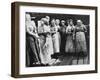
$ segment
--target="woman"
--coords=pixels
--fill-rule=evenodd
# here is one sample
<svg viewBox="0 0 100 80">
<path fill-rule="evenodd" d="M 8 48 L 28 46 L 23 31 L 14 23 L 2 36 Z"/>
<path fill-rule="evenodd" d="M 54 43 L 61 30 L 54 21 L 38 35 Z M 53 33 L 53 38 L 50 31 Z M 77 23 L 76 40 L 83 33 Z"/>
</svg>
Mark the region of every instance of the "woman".
<svg viewBox="0 0 100 80">
<path fill-rule="evenodd" d="M 59 50 L 60 47 L 59 42 L 59 34 L 58 29 L 60 28 L 59 23 L 61 22 L 57 19 L 58 20 L 53 19 L 51 22 L 51 27 L 52 37 L 53 43 L 54 53 L 59 53 L 60 52 L 60 48 Z"/>
<path fill-rule="evenodd" d="M 66 41 L 65 52 L 69 54 L 70 55 L 74 53 L 75 52 L 73 39 L 74 39 L 75 25 L 74 27 L 73 20 L 71 19 L 69 20 L 68 21 L 68 25 L 66 29 Z"/>
<path fill-rule="evenodd" d="M 57 35 L 58 45 L 59 46 L 58 49 L 58 54 L 60 51 L 60 42 L 61 40 L 59 30 L 60 32 L 60 20 L 58 19 L 57 18 L 55 22 L 57 30 L 55 31 L 57 31 Z"/>
<path fill-rule="evenodd" d="M 85 36 L 85 32 L 87 32 L 87 30 L 85 26 L 82 22 L 81 20 L 77 20 L 77 23 L 75 31 L 76 31 L 76 41 L 75 39 L 76 45 L 76 53 L 77 53 L 81 56 L 86 56 L 87 54 L 86 40 Z"/>
<path fill-rule="evenodd" d="M 39 51 L 38 38 L 37 32 L 36 29 L 35 22 L 33 21 L 31 21 L 31 17 L 30 14 L 26 14 L 25 19 L 26 35 L 26 57 L 27 61 L 26 62 L 26 66 L 35 66 L 40 64 L 41 63 Z"/>
<path fill-rule="evenodd" d="M 65 53 L 65 49 L 66 41 L 66 28 L 65 21 L 63 19 L 61 22 L 60 35 L 61 40 L 60 45 L 60 51 L 63 55 Z"/>
<path fill-rule="evenodd" d="M 48 24 L 48 20 L 46 18 L 42 18 L 41 21 L 41 27 L 39 29 L 40 34 L 39 32 L 40 38 L 40 42 L 41 50 L 41 54 L 43 58 L 42 59 L 42 63 L 44 64 L 51 65 L 52 63 L 51 55 L 53 54 L 53 46 L 52 39 L 50 33 L 50 26 Z"/>
</svg>

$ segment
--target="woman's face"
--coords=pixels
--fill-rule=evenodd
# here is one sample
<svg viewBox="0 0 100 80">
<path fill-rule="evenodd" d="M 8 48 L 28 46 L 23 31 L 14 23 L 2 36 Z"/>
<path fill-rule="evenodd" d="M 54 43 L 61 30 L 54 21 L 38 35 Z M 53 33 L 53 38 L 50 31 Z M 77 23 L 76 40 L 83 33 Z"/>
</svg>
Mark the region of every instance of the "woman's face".
<svg viewBox="0 0 100 80">
<path fill-rule="evenodd" d="M 73 21 L 70 21 L 69 24 L 72 25 L 73 25 Z"/>
<path fill-rule="evenodd" d="M 52 25 L 55 25 L 55 21 L 54 18 L 51 22 Z"/>
<path fill-rule="evenodd" d="M 62 25 L 65 25 L 65 22 L 61 22 Z"/>
<path fill-rule="evenodd" d="M 31 19 L 31 18 L 30 14 L 26 14 L 25 17 L 26 21 L 30 21 Z"/>
<path fill-rule="evenodd" d="M 77 25 L 80 26 L 81 26 L 82 23 L 81 22 L 77 22 Z"/>
<path fill-rule="evenodd" d="M 46 16 L 47 21 L 49 22 L 50 21 L 50 17 L 48 16 Z"/>
<path fill-rule="evenodd" d="M 57 26 L 58 25 L 60 24 L 60 20 L 58 18 L 56 21 Z"/>
</svg>

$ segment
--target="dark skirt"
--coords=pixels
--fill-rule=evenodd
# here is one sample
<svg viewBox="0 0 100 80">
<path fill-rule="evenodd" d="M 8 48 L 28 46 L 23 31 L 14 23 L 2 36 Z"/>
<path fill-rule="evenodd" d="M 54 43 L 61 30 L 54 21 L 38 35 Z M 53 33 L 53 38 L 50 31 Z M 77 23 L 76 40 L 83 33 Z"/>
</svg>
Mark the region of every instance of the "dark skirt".
<svg viewBox="0 0 100 80">
<path fill-rule="evenodd" d="M 60 51 L 62 54 L 65 53 L 65 49 L 66 41 L 66 34 L 64 33 L 60 33 L 61 42 L 60 43 Z"/>
<path fill-rule="evenodd" d="M 33 36 L 28 34 L 27 32 L 26 35 L 26 58 L 27 62 L 26 60 L 26 66 L 32 66 L 33 63 L 40 62 L 41 61 L 39 55 L 39 44 L 37 38 Z"/>
</svg>

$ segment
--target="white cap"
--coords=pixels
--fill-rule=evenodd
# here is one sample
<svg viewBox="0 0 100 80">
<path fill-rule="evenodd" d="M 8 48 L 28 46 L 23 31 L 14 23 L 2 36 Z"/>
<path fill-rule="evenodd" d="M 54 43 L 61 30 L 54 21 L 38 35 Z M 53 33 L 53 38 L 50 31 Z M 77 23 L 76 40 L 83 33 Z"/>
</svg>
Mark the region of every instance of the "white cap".
<svg viewBox="0 0 100 80">
<path fill-rule="evenodd" d="M 77 22 L 83 22 L 81 20 L 77 20 Z"/>
</svg>

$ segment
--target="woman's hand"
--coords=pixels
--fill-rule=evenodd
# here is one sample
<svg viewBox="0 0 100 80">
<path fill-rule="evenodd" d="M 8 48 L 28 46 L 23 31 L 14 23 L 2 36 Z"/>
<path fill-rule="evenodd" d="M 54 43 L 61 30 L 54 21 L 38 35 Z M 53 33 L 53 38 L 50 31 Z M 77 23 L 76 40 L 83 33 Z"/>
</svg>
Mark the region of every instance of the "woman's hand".
<svg viewBox="0 0 100 80">
<path fill-rule="evenodd" d="M 73 34 L 73 40 L 75 40 L 75 34 Z"/>
<path fill-rule="evenodd" d="M 43 47 L 43 49 L 47 48 L 48 46 L 47 42 L 46 42 Z"/>
<path fill-rule="evenodd" d="M 35 34 L 35 37 L 38 38 L 39 38 L 38 34 Z"/>
</svg>

